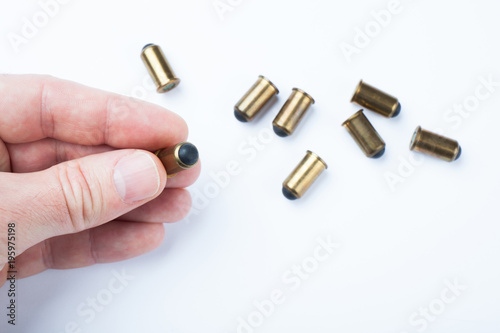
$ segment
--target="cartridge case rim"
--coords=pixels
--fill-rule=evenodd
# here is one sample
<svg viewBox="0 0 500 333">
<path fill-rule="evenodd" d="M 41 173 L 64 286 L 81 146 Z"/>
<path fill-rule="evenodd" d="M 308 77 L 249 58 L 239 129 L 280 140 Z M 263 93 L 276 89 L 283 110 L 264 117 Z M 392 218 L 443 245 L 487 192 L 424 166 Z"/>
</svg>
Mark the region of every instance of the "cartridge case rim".
<svg viewBox="0 0 500 333">
<path fill-rule="evenodd" d="M 179 78 L 175 78 L 170 80 L 165 84 L 163 85 L 158 87 L 157 90 L 158 93 L 165 93 L 173 89 L 179 85 L 181 80 Z"/>
<path fill-rule="evenodd" d="M 360 116 L 358 115 L 361 114 L 365 114 L 363 113 L 364 109 L 362 109 L 358 111 L 351 116 L 345 121 L 343 122 L 341 126 L 346 127 L 346 125 L 354 119 L 355 119 Z"/>
<path fill-rule="evenodd" d="M 325 170 L 328 169 L 328 165 L 327 164 L 323 159 L 313 152 L 309 150 L 307 150 L 306 154 L 313 156 L 314 158 L 320 162 L 325 166 Z"/>
<path fill-rule="evenodd" d="M 273 87 L 276 92 L 276 96 L 277 95 L 279 94 L 279 90 L 269 79 L 262 75 L 259 75 L 259 78 L 265 81 L 270 85 Z"/>
<path fill-rule="evenodd" d="M 422 130 L 421 126 L 418 126 L 415 130 L 410 143 L 410 150 L 415 150 L 417 142 L 421 135 L 422 131 Z"/>
<path fill-rule="evenodd" d="M 304 91 L 298 88 L 293 88 L 292 90 L 293 92 L 297 92 L 305 96 L 306 97 L 311 100 L 311 104 L 315 104 L 315 101 L 313 97 Z"/>
<path fill-rule="evenodd" d="M 351 103 L 355 103 L 355 99 L 356 99 L 359 93 L 364 82 L 362 81 L 364 80 L 360 80 L 351 99 Z"/>
</svg>

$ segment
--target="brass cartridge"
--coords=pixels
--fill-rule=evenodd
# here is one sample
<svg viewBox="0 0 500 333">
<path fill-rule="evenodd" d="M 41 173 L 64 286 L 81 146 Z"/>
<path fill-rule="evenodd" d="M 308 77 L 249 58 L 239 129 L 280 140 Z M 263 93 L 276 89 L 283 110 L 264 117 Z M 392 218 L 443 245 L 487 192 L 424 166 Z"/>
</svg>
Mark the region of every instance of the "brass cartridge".
<svg viewBox="0 0 500 333">
<path fill-rule="evenodd" d="M 171 90 L 180 84 L 180 79 L 176 77 L 171 67 L 161 49 L 158 45 L 151 44 L 147 44 L 142 50 L 141 57 L 145 65 L 157 88 L 157 93 L 164 93 Z"/>
<path fill-rule="evenodd" d="M 352 102 L 382 115 L 386 117 L 390 118 L 398 116 L 401 110 L 401 105 L 398 100 L 398 99 L 382 91 L 367 84 L 362 81 L 361 80 L 356 89 L 351 101 Z"/>
<path fill-rule="evenodd" d="M 313 98 L 305 92 L 297 88 L 294 88 L 291 95 L 276 117 L 273 122 L 273 129 L 276 134 L 281 137 L 285 137 L 291 135 L 295 130 L 311 105 L 315 103 Z"/>
<path fill-rule="evenodd" d="M 199 153 L 197 149 L 193 144 L 186 142 L 182 142 L 173 147 L 168 148 L 159 150 L 155 153 L 161 161 L 165 168 L 167 172 L 167 177 L 170 178 L 174 176 L 181 171 L 193 168 L 197 164 L 199 160 Z"/>
<path fill-rule="evenodd" d="M 320 176 L 322 172 L 328 168 L 327 164 L 317 155 L 311 151 L 307 151 L 306 155 L 303 159 L 283 183 L 282 192 L 285 197 L 290 200 L 295 200 L 301 198 L 315 181 Z"/>
<path fill-rule="evenodd" d="M 410 150 L 421 152 L 428 155 L 450 162 L 457 160 L 461 155 L 462 151 L 461 147 L 457 141 L 442 136 L 425 130 L 418 126 L 413 135 L 410 145 Z"/>
<path fill-rule="evenodd" d="M 384 153 L 386 144 L 364 114 L 361 109 L 342 124 L 348 131 L 367 157 L 374 158 L 380 158 Z"/>
<path fill-rule="evenodd" d="M 237 119 L 242 122 L 249 122 L 255 119 L 255 118 L 263 109 L 268 103 L 273 102 L 274 97 L 280 92 L 273 83 L 263 76 L 259 76 L 257 81 L 235 106 L 234 110 L 234 114 Z"/>
</svg>

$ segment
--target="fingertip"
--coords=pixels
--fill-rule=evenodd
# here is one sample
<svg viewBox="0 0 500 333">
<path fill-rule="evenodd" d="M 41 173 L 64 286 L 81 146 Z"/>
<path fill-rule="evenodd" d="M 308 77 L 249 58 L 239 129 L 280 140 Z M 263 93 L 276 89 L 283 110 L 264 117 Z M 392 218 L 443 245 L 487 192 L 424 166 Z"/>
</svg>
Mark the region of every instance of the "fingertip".
<svg viewBox="0 0 500 333">
<path fill-rule="evenodd" d="M 147 223 L 148 227 L 144 229 L 146 235 L 145 239 L 144 246 L 145 253 L 153 251 L 161 245 L 165 237 L 165 229 L 163 224 L 153 223 Z"/>
<path fill-rule="evenodd" d="M 186 121 L 181 116 L 177 115 L 180 118 L 182 125 L 181 135 L 183 135 L 182 140 L 179 141 L 186 141 L 189 135 L 189 128 Z"/>
<path fill-rule="evenodd" d="M 176 142 L 183 142 L 187 140 L 189 133 L 189 129 L 186 121 L 179 115 L 173 112 L 169 111 L 172 115 L 172 118 L 174 118 L 175 126 L 171 126 L 175 132 L 176 133 L 168 133 L 174 135 Z"/>
<path fill-rule="evenodd" d="M 187 139 L 189 132 L 187 123 L 180 115 L 161 106 L 146 101 L 118 95 L 113 95 L 109 100 L 108 105 L 109 121 L 108 130 L 105 136 L 105 143 L 117 148 L 122 148 L 133 147 L 145 149 L 158 149 L 172 146 Z"/>
</svg>

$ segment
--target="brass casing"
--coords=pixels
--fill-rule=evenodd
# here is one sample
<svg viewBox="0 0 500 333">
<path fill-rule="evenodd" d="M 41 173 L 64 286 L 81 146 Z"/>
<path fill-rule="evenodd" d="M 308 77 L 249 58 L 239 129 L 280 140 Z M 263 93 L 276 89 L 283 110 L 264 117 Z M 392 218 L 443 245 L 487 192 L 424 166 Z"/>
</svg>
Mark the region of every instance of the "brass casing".
<svg viewBox="0 0 500 333">
<path fill-rule="evenodd" d="M 238 120 L 245 122 L 251 122 L 258 114 L 279 92 L 278 88 L 273 83 L 263 76 L 259 76 L 257 81 L 235 106 L 235 115 Z"/>
<path fill-rule="evenodd" d="M 398 99 L 367 84 L 361 81 L 358 85 L 352 98 L 351 102 L 355 103 L 361 106 L 378 113 L 388 118 L 395 117 L 399 114 L 401 110 L 401 106 Z"/>
<path fill-rule="evenodd" d="M 292 200 L 301 198 L 320 175 L 325 170 L 328 168 L 327 164 L 317 155 L 311 151 L 307 151 L 306 155 L 303 159 L 283 183 L 283 192 L 287 198 Z"/>
<path fill-rule="evenodd" d="M 413 135 L 410 145 L 410 150 L 418 151 L 449 162 L 455 161 L 460 157 L 462 150 L 458 142 L 456 141 L 422 129 L 419 125 Z"/>
<path fill-rule="evenodd" d="M 284 137 L 293 134 L 298 125 L 310 107 L 315 102 L 313 98 L 305 92 L 297 88 L 294 88 L 291 95 L 276 117 L 273 122 L 273 128 L 277 135 Z"/>
<path fill-rule="evenodd" d="M 173 89 L 180 84 L 180 79 L 176 77 L 171 67 L 161 49 L 158 45 L 148 44 L 142 49 L 141 57 L 145 65 L 157 88 L 157 93 L 164 93 Z"/>
<path fill-rule="evenodd" d="M 182 142 L 172 147 L 159 150 L 155 154 L 161 161 L 165 168 L 167 172 L 167 177 L 169 178 L 173 177 L 178 173 L 185 170 L 193 168 L 198 162 L 192 165 L 188 165 L 184 164 L 179 156 L 179 151 L 182 146 L 186 144 L 191 144 L 187 142 Z"/>
<path fill-rule="evenodd" d="M 374 158 L 381 157 L 384 153 L 386 144 L 364 114 L 361 109 L 342 124 L 349 132 L 358 145 L 360 147 L 367 157 Z"/>
</svg>

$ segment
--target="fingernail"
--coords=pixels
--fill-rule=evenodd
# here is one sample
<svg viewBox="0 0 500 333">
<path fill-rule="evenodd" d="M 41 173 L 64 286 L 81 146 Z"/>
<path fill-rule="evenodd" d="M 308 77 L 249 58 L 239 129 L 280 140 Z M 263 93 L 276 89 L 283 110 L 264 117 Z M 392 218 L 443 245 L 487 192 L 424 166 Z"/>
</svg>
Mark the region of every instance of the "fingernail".
<svg viewBox="0 0 500 333">
<path fill-rule="evenodd" d="M 115 167 L 114 172 L 114 180 L 116 189 L 122 200 L 128 203 L 132 203 L 153 197 L 158 192 L 160 185 L 160 176 L 156 164 L 151 156 L 143 152 L 136 152 L 128 156 L 122 158 Z"/>
</svg>

